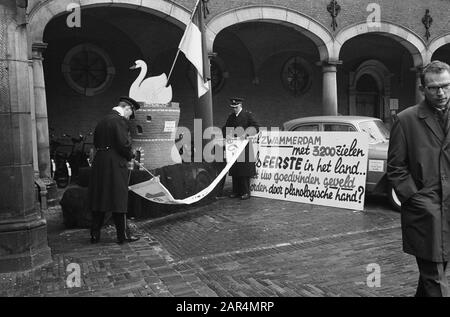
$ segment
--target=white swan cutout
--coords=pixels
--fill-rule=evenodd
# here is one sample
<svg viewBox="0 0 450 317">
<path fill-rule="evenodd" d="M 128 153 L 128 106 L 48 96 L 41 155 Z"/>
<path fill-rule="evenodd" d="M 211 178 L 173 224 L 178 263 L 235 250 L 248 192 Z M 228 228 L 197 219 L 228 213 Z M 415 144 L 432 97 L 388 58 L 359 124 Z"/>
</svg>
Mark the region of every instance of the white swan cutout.
<svg viewBox="0 0 450 317">
<path fill-rule="evenodd" d="M 172 99 L 172 89 L 170 84 L 167 88 L 166 86 L 167 82 L 167 77 L 165 73 L 161 74 L 161 75 L 144 79 L 147 73 L 147 64 L 141 60 L 137 60 L 133 66 L 129 69 L 136 69 L 141 68 L 140 74 L 133 83 L 130 88 L 128 96 L 139 102 L 152 103 L 164 104 L 169 103 Z"/>
</svg>

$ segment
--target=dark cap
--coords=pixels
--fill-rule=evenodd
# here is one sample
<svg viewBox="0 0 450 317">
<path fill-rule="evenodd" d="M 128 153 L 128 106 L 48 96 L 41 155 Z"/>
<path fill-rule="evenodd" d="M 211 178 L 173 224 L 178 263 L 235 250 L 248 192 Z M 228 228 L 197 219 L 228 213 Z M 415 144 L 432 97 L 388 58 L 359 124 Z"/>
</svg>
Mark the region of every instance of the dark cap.
<svg viewBox="0 0 450 317">
<path fill-rule="evenodd" d="M 130 105 L 133 111 L 133 112 L 139 109 L 140 109 L 140 104 L 138 102 L 131 98 L 126 96 L 123 96 L 119 98 L 120 103 L 121 102 L 125 102 Z"/>
<path fill-rule="evenodd" d="M 244 98 L 236 97 L 234 98 L 230 98 L 230 105 L 231 107 L 235 107 L 242 104 L 245 99 Z"/>
</svg>

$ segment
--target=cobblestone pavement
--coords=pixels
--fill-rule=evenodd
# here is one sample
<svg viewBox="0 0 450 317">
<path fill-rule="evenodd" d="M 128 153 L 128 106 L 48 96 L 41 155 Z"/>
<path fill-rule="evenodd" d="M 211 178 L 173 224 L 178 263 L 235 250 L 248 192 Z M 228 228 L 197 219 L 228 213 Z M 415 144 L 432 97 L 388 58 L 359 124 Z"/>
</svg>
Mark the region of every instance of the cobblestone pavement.
<svg viewBox="0 0 450 317">
<path fill-rule="evenodd" d="M 366 203 L 366 208 L 364 212 L 257 198 L 244 201 L 234 199 L 225 199 L 162 219 L 134 222 L 135 229 L 142 239 L 132 244 L 116 245 L 114 227 L 103 229 L 102 242 L 97 245 L 90 245 L 88 229 L 65 230 L 62 225 L 60 208 L 54 208 L 47 213 L 49 232 L 49 244 L 52 250 L 53 264 L 27 272 L 0 274 L 0 296 L 225 296 L 410 296 L 414 294 L 418 276 L 414 258 L 401 252 L 400 214 L 390 210 L 383 197 L 372 197 Z M 67 288 L 66 280 L 70 272 L 65 272 L 69 263 L 78 263 L 81 269 L 81 287 Z M 381 272 L 380 287 L 368 287 L 367 278 L 374 271 L 368 270 L 368 266 L 374 263 L 380 266 Z"/>
</svg>

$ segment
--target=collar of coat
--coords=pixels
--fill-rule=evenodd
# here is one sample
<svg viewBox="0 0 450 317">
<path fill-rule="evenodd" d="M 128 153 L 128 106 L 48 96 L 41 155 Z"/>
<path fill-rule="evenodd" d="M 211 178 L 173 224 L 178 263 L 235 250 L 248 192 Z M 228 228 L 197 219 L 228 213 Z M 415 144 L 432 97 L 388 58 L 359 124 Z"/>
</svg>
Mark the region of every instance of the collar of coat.
<svg viewBox="0 0 450 317">
<path fill-rule="evenodd" d="M 426 100 L 424 100 L 419 103 L 418 113 L 418 117 L 421 118 L 426 118 L 430 116 L 433 116 L 434 114 L 433 106 L 429 104 Z"/>
<path fill-rule="evenodd" d="M 124 109 L 121 107 L 117 106 L 113 108 L 112 109 L 112 110 L 117 112 L 120 116 L 124 117 Z"/>
<path fill-rule="evenodd" d="M 437 121 L 434 117 L 434 111 L 428 103 L 425 100 L 421 102 L 420 101 L 417 114 L 418 118 L 423 119 L 426 124 L 431 130 L 438 139 L 442 142 L 447 134 L 449 133 L 445 133 L 439 125 Z M 450 125 L 447 124 L 446 132 L 450 129 Z"/>
</svg>

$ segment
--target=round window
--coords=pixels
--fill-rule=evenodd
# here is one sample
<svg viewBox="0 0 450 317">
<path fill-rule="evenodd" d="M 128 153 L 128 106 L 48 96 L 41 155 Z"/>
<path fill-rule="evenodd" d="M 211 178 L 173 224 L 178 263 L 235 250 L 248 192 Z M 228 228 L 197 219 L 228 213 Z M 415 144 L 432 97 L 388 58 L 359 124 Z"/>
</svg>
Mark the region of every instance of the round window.
<svg viewBox="0 0 450 317">
<path fill-rule="evenodd" d="M 70 87 L 79 93 L 88 96 L 92 96 L 100 93 L 106 90 L 112 82 L 115 72 L 115 70 L 110 59 L 104 50 L 92 44 L 82 44 L 72 48 L 66 55 L 62 67 L 62 71 L 66 80 Z"/>
<path fill-rule="evenodd" d="M 300 95 L 306 93 L 309 89 L 311 85 L 311 70 L 310 66 L 307 61 L 297 55 L 288 59 L 285 63 L 282 69 L 281 75 L 281 79 L 284 87 L 288 90 L 295 95 Z"/>
</svg>

